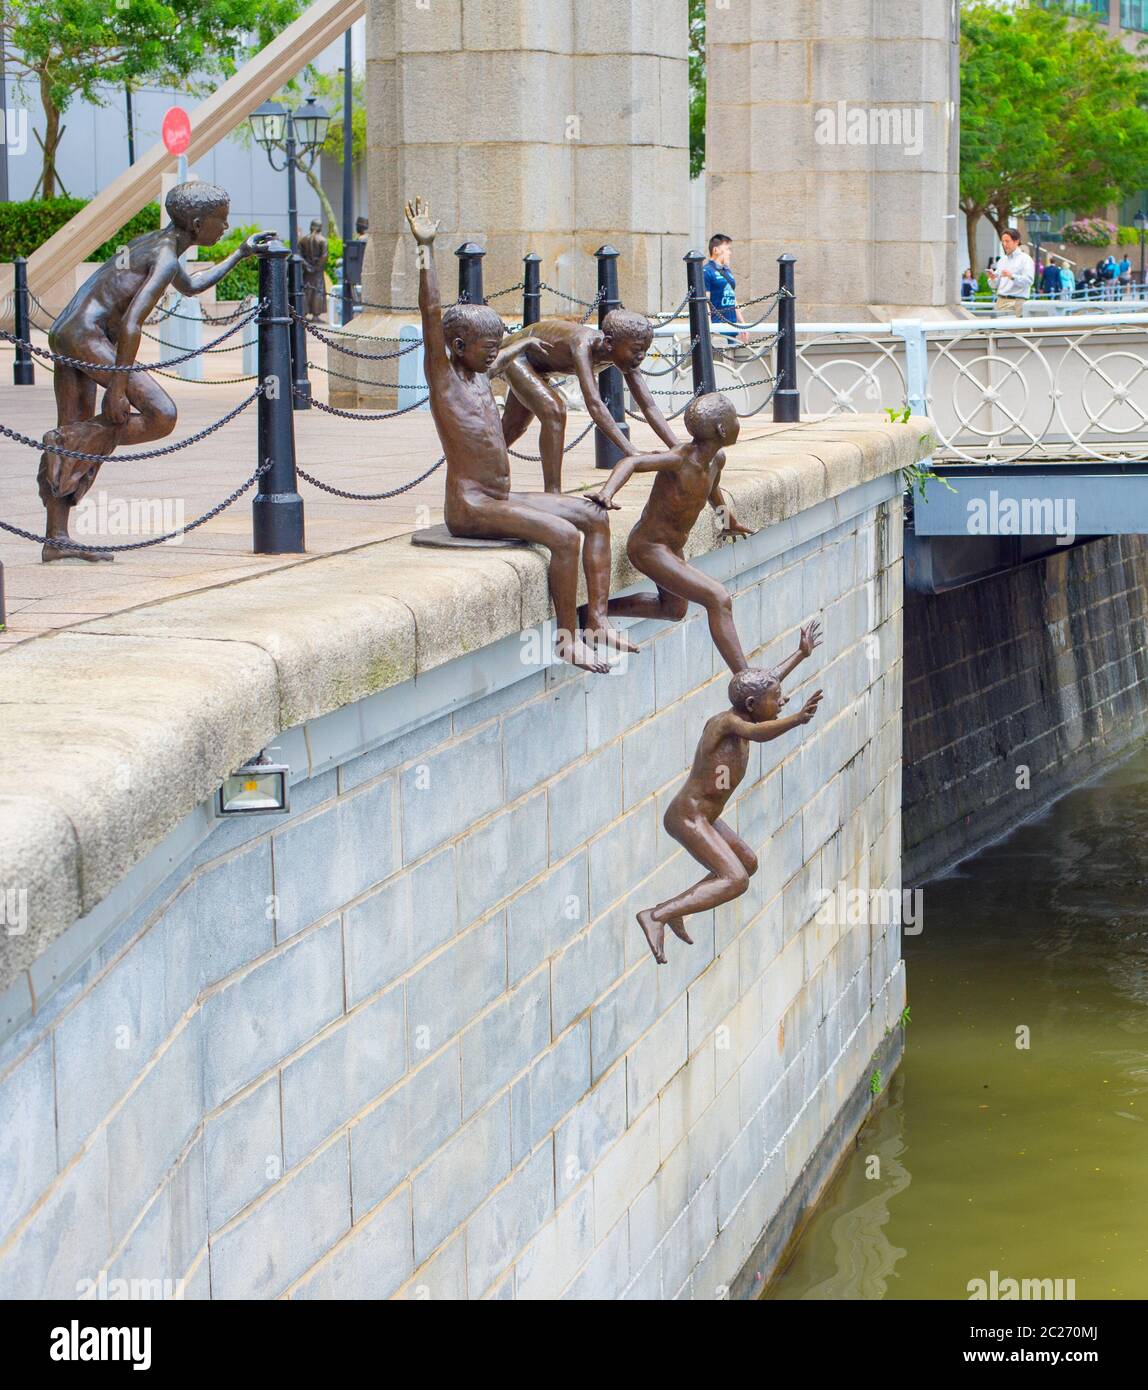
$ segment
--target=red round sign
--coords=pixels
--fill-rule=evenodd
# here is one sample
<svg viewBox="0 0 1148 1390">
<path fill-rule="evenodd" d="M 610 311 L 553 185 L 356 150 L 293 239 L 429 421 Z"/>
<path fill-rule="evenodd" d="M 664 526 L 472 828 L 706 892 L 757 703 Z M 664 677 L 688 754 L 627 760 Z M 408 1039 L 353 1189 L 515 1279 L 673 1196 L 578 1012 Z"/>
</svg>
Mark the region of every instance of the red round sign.
<svg viewBox="0 0 1148 1390">
<path fill-rule="evenodd" d="M 190 121 L 187 112 L 179 107 L 173 106 L 165 113 L 162 124 L 162 140 L 168 152 L 176 156 L 184 154 L 189 147 L 191 139 Z"/>
</svg>

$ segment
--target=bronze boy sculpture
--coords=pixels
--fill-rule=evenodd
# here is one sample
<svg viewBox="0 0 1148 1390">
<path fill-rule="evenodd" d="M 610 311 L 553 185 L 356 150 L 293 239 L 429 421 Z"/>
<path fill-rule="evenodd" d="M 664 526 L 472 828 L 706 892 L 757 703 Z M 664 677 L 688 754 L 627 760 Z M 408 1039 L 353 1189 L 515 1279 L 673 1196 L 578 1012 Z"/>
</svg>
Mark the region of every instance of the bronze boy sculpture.
<svg viewBox="0 0 1148 1390">
<path fill-rule="evenodd" d="M 633 566 L 657 584 L 657 595 L 645 593 L 610 599 L 609 614 L 676 621 L 684 617 L 691 599 L 706 608 L 712 639 L 733 674 L 746 670 L 747 662 L 734 624 L 732 601 L 724 586 L 686 562 L 683 551 L 691 530 L 707 501 L 722 520 L 723 536 L 734 538 L 754 534 L 740 523 L 719 485 L 725 458 L 723 446 L 732 446 L 738 438 L 740 425 L 734 406 L 722 395 L 713 393 L 693 399 L 685 413 L 684 425 L 691 438 L 687 444 L 676 443 L 669 451 L 632 455 L 619 461 L 600 491 L 589 496 L 604 507 L 618 509 L 612 499 L 634 472 L 658 473 L 644 509 L 627 542 L 627 552 Z"/>
<path fill-rule="evenodd" d="M 178 418 L 174 401 L 149 373 L 108 370 L 134 365 L 143 324 L 170 285 L 186 295 L 197 294 L 219 282 L 240 260 L 253 254 L 276 234 L 267 231 L 253 235 L 224 260 L 191 274 L 178 258 L 193 245 L 212 246 L 228 229 L 229 196 L 221 187 L 193 181 L 172 188 L 165 202 L 171 222 L 160 230 L 137 237 L 93 273 L 60 314 L 48 335 L 51 351 L 78 359 L 83 365 L 55 364 L 54 382 L 58 426 L 44 435 L 44 444 L 90 454 L 109 455 L 119 446 L 146 443 L 170 434 Z M 45 448 L 38 474 L 39 495 L 47 511 L 47 541 L 42 551 L 43 562 L 67 559 L 110 560 L 112 556 L 53 543 L 68 540 L 68 513 L 92 487 L 102 464 L 63 456 Z M 99 386 L 106 387 L 101 410 L 96 414 L 96 394 Z"/>
<path fill-rule="evenodd" d="M 592 420 L 626 456 L 638 452 L 618 427 L 598 390 L 596 375 L 609 366 L 618 367 L 636 404 L 660 439 L 672 448 L 678 441 L 654 401 L 640 369 L 653 338 L 653 325 L 643 316 L 618 308 L 608 313 L 600 327 L 560 318 L 544 318 L 509 335 L 489 375 L 504 378 L 510 389 L 503 414 L 502 427 L 507 448 L 520 438 L 533 416 L 540 422 L 540 448 L 545 493 L 560 494 L 567 402 L 549 382 L 550 374 L 575 375 Z"/>
<path fill-rule="evenodd" d="M 707 720 L 687 781 L 668 806 L 663 821 L 665 828 L 707 871 L 706 876 L 684 892 L 652 908 L 640 911 L 636 917 L 657 963 L 667 963 L 664 948 L 666 924 L 684 943 L 693 944 L 683 923 L 686 916 L 707 911 L 744 894 L 759 864 L 753 850 L 719 816 L 747 771 L 749 742 L 766 742 L 812 720 L 822 698 L 822 690 L 815 691 L 797 714 L 779 719 L 780 710 L 788 700 L 781 694 L 781 672 L 794 668 L 812 625 L 802 631 L 802 648 L 775 673 L 751 668 L 736 674 L 729 683 L 730 708 Z"/>
<path fill-rule="evenodd" d="M 433 417 L 446 458 L 445 522 L 452 535 L 498 539 L 517 538 L 540 543 L 550 551 L 549 584 L 559 626 L 556 649 L 560 658 L 594 673 L 609 671 L 609 663 L 597 656 L 589 642 L 600 641 L 630 652 L 636 650 L 609 622 L 606 613 L 610 575 L 609 513 L 584 497 L 518 492 L 511 490 L 509 458 L 501 421 L 487 373 L 496 358 L 505 326 L 495 312 L 484 305 L 458 304 L 441 311 L 433 249 L 437 225 L 422 199 L 406 204 L 406 216 L 419 248 L 419 305 L 422 322 L 425 370 Z M 587 588 L 587 633 L 577 631 L 577 590 L 580 547 Z"/>
</svg>

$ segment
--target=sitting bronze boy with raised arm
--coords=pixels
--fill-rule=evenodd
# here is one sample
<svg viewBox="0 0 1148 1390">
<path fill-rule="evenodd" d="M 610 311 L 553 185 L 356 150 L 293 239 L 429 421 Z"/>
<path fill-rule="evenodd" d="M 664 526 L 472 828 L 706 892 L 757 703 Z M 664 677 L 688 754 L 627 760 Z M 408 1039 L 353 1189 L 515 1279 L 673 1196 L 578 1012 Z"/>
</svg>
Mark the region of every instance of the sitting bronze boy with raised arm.
<svg viewBox="0 0 1148 1390">
<path fill-rule="evenodd" d="M 778 714 L 788 699 L 782 693 L 779 673 L 750 668 L 734 676 L 729 685 L 730 708 L 710 718 L 705 725 L 687 781 L 667 807 L 663 826 L 707 871 L 706 876 L 684 892 L 636 916 L 657 963 L 666 963 L 664 947 L 666 924 L 684 943 L 693 944 L 682 920 L 687 916 L 707 911 L 744 894 L 759 865 L 754 851 L 719 817 L 746 773 L 750 742 L 767 742 L 813 719 L 823 694 L 817 689 L 797 714 L 782 718 Z M 790 658 L 779 670 L 791 669 L 802 657 Z"/>
<path fill-rule="evenodd" d="M 652 341 L 654 326 L 646 317 L 620 308 L 608 313 L 600 327 L 562 318 L 546 318 L 521 328 L 507 338 L 489 375 L 504 378 L 510 388 L 503 414 L 502 427 L 507 447 L 521 437 L 533 416 L 540 422 L 540 452 L 545 492 L 553 494 L 561 493 L 561 472 L 566 421 L 566 401 L 550 382 L 550 375 L 575 375 L 591 419 L 625 455 L 639 452 L 618 427 L 598 390 L 597 375 L 610 366 L 618 367 L 636 404 L 660 439 L 672 448 L 677 440 L 654 401 L 640 368 Z"/>
<path fill-rule="evenodd" d="M 48 336 L 51 350 L 90 365 L 55 364 L 54 383 L 58 426 L 45 434 L 43 443 L 89 454 L 110 455 L 116 448 L 165 438 L 177 424 L 175 403 L 150 373 L 107 370 L 135 365 L 143 324 L 170 285 L 185 295 L 198 294 L 220 281 L 242 259 L 253 254 L 276 235 L 270 231 L 254 234 L 223 260 L 191 273 L 179 259 L 192 245 L 213 246 L 228 230 L 229 194 L 213 184 L 193 181 L 173 187 L 164 203 L 171 220 L 165 228 L 136 237 L 90 276 L 57 318 Z M 101 463 L 65 457 L 46 448 L 38 473 L 39 495 L 47 511 L 47 541 L 41 555 L 45 562 L 65 559 L 110 560 L 112 555 L 53 543 L 68 540 L 68 513 L 92 487 Z M 106 387 L 100 414 L 95 414 L 98 387 Z"/>
<path fill-rule="evenodd" d="M 583 669 L 601 673 L 610 669 L 578 631 L 577 600 L 579 553 L 586 579 L 589 638 L 629 651 L 637 650 L 606 619 L 611 560 L 608 513 L 585 497 L 517 492 L 511 490 L 510 463 L 500 417 L 487 374 L 497 355 L 504 327 L 496 312 L 483 305 L 460 304 L 441 311 L 433 251 L 436 226 L 421 198 L 406 206 L 407 219 L 419 247 L 419 306 L 422 321 L 425 369 L 432 414 L 446 458 L 445 522 L 452 535 L 498 539 L 517 538 L 540 543 L 550 551 L 549 584 L 559 627 L 556 648 L 559 657 Z"/>
</svg>

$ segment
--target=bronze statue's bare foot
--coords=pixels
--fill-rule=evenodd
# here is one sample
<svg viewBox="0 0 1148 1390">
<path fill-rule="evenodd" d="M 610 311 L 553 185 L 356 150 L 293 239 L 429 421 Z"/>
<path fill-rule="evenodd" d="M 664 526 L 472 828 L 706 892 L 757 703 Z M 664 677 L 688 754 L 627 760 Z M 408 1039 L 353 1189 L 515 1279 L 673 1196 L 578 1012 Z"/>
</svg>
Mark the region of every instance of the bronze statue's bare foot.
<svg viewBox="0 0 1148 1390">
<path fill-rule="evenodd" d="M 623 632 L 605 620 L 600 626 L 584 629 L 584 634 L 589 642 L 605 645 L 614 650 L 629 653 L 636 653 L 640 651 L 640 647 L 630 641 Z"/>
<path fill-rule="evenodd" d="M 559 658 L 581 669 L 600 674 L 608 673 L 610 669 L 609 663 L 600 659 L 594 651 L 577 636 L 566 633 L 560 633 L 556 640 L 556 652 Z"/>
<path fill-rule="evenodd" d="M 664 950 L 664 924 L 655 918 L 653 908 L 640 911 L 637 915 L 637 920 L 649 945 L 656 961 L 660 964 L 666 964 L 667 960 Z"/>
<path fill-rule="evenodd" d="M 89 562 L 114 561 L 114 555 L 110 553 L 91 551 L 55 545 L 49 540 L 42 548 L 42 563 L 64 560 L 81 560 Z"/>
<path fill-rule="evenodd" d="M 673 933 L 682 941 L 690 945 L 694 944 L 692 939 L 685 930 L 684 921 L 683 917 L 676 917 L 668 920 L 667 925 L 669 925 Z"/>
<path fill-rule="evenodd" d="M 582 603 L 578 610 L 580 628 L 588 643 L 607 645 L 614 650 L 637 654 L 641 649 L 629 640 L 622 631 L 614 626 L 604 614 L 598 622 L 591 622 L 588 605 Z"/>
</svg>

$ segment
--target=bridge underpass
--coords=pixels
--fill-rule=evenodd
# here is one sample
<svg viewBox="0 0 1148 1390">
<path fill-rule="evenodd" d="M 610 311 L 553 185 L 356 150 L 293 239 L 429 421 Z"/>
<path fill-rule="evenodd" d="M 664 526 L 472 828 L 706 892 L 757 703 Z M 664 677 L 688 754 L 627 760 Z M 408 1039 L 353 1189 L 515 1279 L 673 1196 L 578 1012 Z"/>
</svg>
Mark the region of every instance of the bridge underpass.
<svg viewBox="0 0 1148 1390">
<path fill-rule="evenodd" d="M 906 520 L 905 579 L 907 589 L 920 593 L 938 593 L 1103 537 L 1148 534 L 1148 462 L 1091 460 L 1060 463 L 958 464 L 934 462 L 937 480 L 927 482 L 927 500 L 916 498 Z"/>
</svg>

